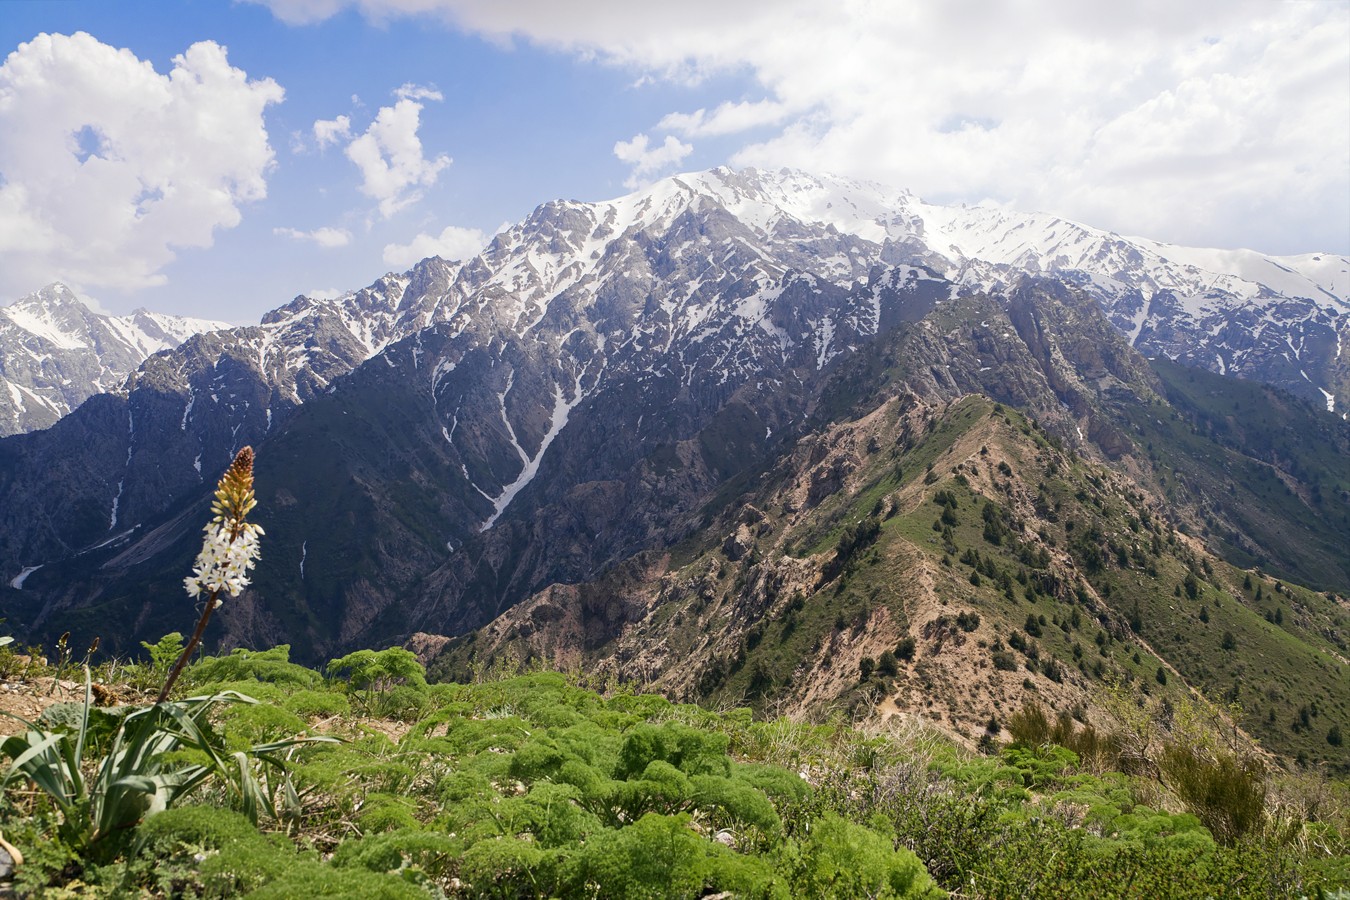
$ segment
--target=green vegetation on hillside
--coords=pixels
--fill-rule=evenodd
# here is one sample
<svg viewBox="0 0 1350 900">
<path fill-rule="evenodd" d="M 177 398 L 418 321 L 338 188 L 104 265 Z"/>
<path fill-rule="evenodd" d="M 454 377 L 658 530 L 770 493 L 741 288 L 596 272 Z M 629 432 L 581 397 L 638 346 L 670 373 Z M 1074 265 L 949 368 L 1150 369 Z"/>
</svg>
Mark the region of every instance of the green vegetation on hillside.
<svg viewBox="0 0 1350 900">
<path fill-rule="evenodd" d="M 1134 427 L 1136 443 L 1157 469 L 1160 487 L 1169 501 L 1196 509 L 1205 535 L 1231 563 L 1248 568 L 1258 566 L 1275 575 L 1319 589 L 1350 593 L 1350 447 L 1350 424 L 1268 385 L 1221 376 L 1158 359 L 1151 364 L 1163 383 L 1168 406 L 1123 405 L 1119 412 Z"/>
<path fill-rule="evenodd" d="M 899 398 L 831 433 L 769 473 L 715 522 L 677 548 L 645 618 L 611 618 L 626 629 L 587 649 L 596 663 L 654 651 L 662 655 L 643 663 L 650 679 L 686 699 L 819 716 L 838 710 L 865 717 L 884 707 L 920 715 L 979 742 L 985 725 L 1036 699 L 1060 710 L 1100 710 L 1102 693 L 1119 683 L 1140 701 L 1202 702 L 1220 729 L 1234 724 L 1289 766 L 1326 765 L 1344 773 L 1348 756 L 1334 737 L 1350 727 L 1350 682 L 1345 661 L 1350 613 L 1338 599 L 1220 561 L 1178 527 L 1171 510 L 1111 469 L 1075 455 L 1023 413 L 972 395 L 938 411 Z M 527 608 L 519 624 L 453 644 L 433 668 L 440 676 L 461 678 L 505 653 L 549 659 L 547 617 L 532 618 Z M 597 598 L 634 591 L 632 584 L 599 582 L 593 589 Z M 585 616 L 592 588 L 582 587 L 578 604 Z M 642 609 L 641 594 L 626 609 Z"/>
<path fill-rule="evenodd" d="M 283 647 L 204 660 L 184 671 L 185 690 L 200 694 L 239 690 L 263 702 L 222 706 L 210 721 L 226 746 L 243 746 L 267 737 L 320 732 L 340 737 L 343 743 L 298 745 L 285 757 L 292 798 L 252 826 L 225 782 L 207 780 L 186 800 L 84 850 L 63 838 L 61 809 L 11 777 L 0 805 L 0 832 L 25 855 L 14 886 L 43 896 L 354 897 L 690 897 L 723 892 L 742 897 L 921 897 L 952 891 L 977 897 L 1296 895 L 1350 884 L 1345 853 L 1350 803 L 1341 788 L 1323 784 L 1316 804 L 1302 784 L 1280 785 L 1279 803 L 1259 778 L 1256 810 L 1219 799 L 1180 802 L 1153 777 L 1120 771 L 1122 756 L 1094 752 L 1083 727 L 1066 719 L 1050 725 L 1034 706 L 1013 717 L 989 756 L 969 755 L 930 730 L 870 735 L 837 723 L 813 726 L 782 719 L 755 721 L 746 709 L 719 713 L 612 686 L 603 696 L 558 672 L 488 675 L 471 684 L 427 684 L 398 656 L 384 661 L 407 677 L 379 673 L 383 651 L 334 663 L 365 668 L 360 685 L 292 665 Z M 1214 757 L 1194 756 L 1192 783 L 1221 771 Z"/>
</svg>

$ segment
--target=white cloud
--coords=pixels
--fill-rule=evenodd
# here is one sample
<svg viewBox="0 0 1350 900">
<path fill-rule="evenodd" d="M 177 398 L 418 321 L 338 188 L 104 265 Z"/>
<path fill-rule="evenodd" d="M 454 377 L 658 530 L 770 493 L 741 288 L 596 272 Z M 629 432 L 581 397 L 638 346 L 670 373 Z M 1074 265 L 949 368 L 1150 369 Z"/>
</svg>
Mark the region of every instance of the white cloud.
<svg viewBox="0 0 1350 900">
<path fill-rule="evenodd" d="M 664 142 L 658 146 L 649 148 L 650 138 L 644 133 L 639 133 L 630 140 L 616 142 L 612 151 L 619 160 L 631 166 L 632 170 L 624 185 L 630 188 L 637 188 L 649 182 L 654 176 L 677 165 L 693 151 L 692 145 L 683 143 L 671 135 L 667 135 Z"/>
<path fill-rule="evenodd" d="M 0 295 L 12 296 L 60 277 L 75 286 L 133 290 L 165 283 L 162 269 L 175 258 L 175 248 L 211 246 L 216 228 L 233 228 L 241 219 L 240 204 L 266 197 L 266 175 L 275 162 L 262 116 L 267 105 L 282 101 L 285 92 L 271 79 L 255 80 L 228 64 L 225 48 L 209 41 L 195 44 L 173 59 L 173 69 L 165 76 L 127 50 L 117 50 L 82 32 L 71 36 L 43 34 L 20 46 L 0 65 Z"/>
<path fill-rule="evenodd" d="M 349 230 L 329 227 L 322 227 L 308 232 L 286 227 L 278 227 L 273 229 L 273 234 L 278 236 L 287 237 L 295 240 L 312 242 L 322 248 L 329 249 L 344 247 L 350 244 L 352 240 L 352 236 Z"/>
<path fill-rule="evenodd" d="M 363 179 L 360 191 L 377 201 L 381 216 L 387 218 L 421 199 L 424 188 L 434 185 L 442 171 L 451 164 L 452 159 L 444 154 L 427 160 L 417 134 L 420 124 L 421 103 L 406 97 L 397 101 L 393 107 L 381 107 L 375 120 L 364 133 L 350 142 L 345 151 L 348 158 L 360 169 Z"/>
<path fill-rule="evenodd" d="M 441 92 L 431 87 L 421 86 L 410 83 L 406 83 L 394 91 L 395 96 L 401 99 L 442 101 L 444 99 Z"/>
<path fill-rule="evenodd" d="M 312 299 L 319 300 L 332 300 L 342 296 L 347 292 L 334 288 L 315 288 L 310 290 L 305 291 L 303 295 Z"/>
<path fill-rule="evenodd" d="M 407 245 L 391 244 L 385 246 L 383 253 L 384 263 L 396 269 L 406 269 L 423 259 L 434 256 L 439 256 L 448 260 L 461 260 L 474 256 L 486 246 L 489 237 L 482 230 L 448 225 L 439 235 L 419 234 Z"/>
<path fill-rule="evenodd" d="M 731 162 L 768 166 L 788 165 L 881 180 L 938 200 L 990 198 L 1178 242 L 1255 245 L 1275 252 L 1350 248 L 1350 4 L 1336 2 L 1052 0 L 1031 5 L 974 1 L 902 4 L 847 0 L 827 5 L 814 0 L 689 0 L 680 4 L 473 0 L 259 0 L 288 21 L 314 21 L 353 8 L 373 21 L 420 15 L 498 41 L 519 40 L 637 69 L 643 80 L 690 81 L 719 71 L 750 75 L 762 90 L 763 103 L 726 102 L 709 112 L 671 113 L 658 128 L 686 137 L 737 134 L 744 128 L 774 126 L 776 133 L 739 149 Z"/>
<path fill-rule="evenodd" d="M 331 120 L 316 120 L 312 125 L 313 134 L 319 148 L 323 149 L 329 145 L 349 139 L 351 134 L 351 122 L 349 117 L 345 115 L 340 115 Z"/>
<path fill-rule="evenodd" d="M 692 113 L 669 113 L 657 125 L 657 129 L 681 134 L 687 137 L 719 136 L 737 133 L 754 128 L 777 124 L 785 119 L 789 113 L 785 105 L 774 101 L 746 102 L 733 103 L 729 101 L 721 104 L 710 113 L 701 108 Z"/>
</svg>

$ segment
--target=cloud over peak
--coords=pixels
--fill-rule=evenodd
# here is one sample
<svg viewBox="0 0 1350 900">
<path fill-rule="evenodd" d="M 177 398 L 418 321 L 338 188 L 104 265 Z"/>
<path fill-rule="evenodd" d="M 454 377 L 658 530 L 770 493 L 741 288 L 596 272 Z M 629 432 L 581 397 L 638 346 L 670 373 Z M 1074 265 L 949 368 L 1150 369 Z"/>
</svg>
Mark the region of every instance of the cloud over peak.
<svg viewBox="0 0 1350 900">
<path fill-rule="evenodd" d="M 406 269 L 423 259 L 434 256 L 449 260 L 463 260 L 478 254 L 487 245 L 488 237 L 482 230 L 448 225 L 437 235 L 420 233 L 407 245 L 391 244 L 384 246 L 383 257 L 385 264 L 398 269 Z"/>
<path fill-rule="evenodd" d="M 829 171 L 904 186 L 935 200 L 990 198 L 1135 233 L 1149 231 L 1169 241 L 1231 246 L 1246 242 L 1274 252 L 1350 249 L 1350 6 L 1343 2 L 1269 2 L 1265 0 L 1194 0 L 1188 3 L 1051 0 L 1030 5 L 980 2 L 886 4 L 857 0 L 751 0 L 732 4 L 703 0 L 661 5 L 584 0 L 566 4 L 534 0 L 259 0 L 286 21 L 316 21 L 350 8 L 374 22 L 415 15 L 495 41 L 520 41 L 638 70 L 642 80 L 686 83 L 725 73 L 753 83 L 758 100 L 733 97 L 695 109 L 670 109 L 614 149 L 638 184 L 679 154 L 684 140 L 752 134 L 722 153 L 731 164 Z"/>
<path fill-rule="evenodd" d="M 667 135 L 663 143 L 650 147 L 650 139 L 646 133 L 639 133 L 630 140 L 616 142 L 613 151 L 617 158 L 631 167 L 631 172 L 624 185 L 632 189 L 640 188 L 662 173 L 675 167 L 693 151 L 692 145 L 683 143 L 671 135 Z"/>
</svg>

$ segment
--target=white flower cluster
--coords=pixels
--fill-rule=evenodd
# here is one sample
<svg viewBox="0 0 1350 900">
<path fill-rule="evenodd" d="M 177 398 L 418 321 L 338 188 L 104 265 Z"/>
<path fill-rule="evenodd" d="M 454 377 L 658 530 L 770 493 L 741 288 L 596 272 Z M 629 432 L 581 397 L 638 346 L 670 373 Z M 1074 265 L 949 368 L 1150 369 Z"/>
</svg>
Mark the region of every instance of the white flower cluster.
<svg viewBox="0 0 1350 900">
<path fill-rule="evenodd" d="M 264 532 L 260 526 L 250 523 L 242 523 L 234 540 L 230 540 L 230 525 L 228 521 L 208 523 L 202 549 L 193 566 L 193 574 L 185 579 L 184 585 L 189 595 L 195 598 L 203 593 L 214 594 L 227 593 L 232 597 L 237 596 L 249 583 L 247 573 L 259 556 L 259 537 Z M 217 607 L 223 602 L 217 597 Z"/>
</svg>

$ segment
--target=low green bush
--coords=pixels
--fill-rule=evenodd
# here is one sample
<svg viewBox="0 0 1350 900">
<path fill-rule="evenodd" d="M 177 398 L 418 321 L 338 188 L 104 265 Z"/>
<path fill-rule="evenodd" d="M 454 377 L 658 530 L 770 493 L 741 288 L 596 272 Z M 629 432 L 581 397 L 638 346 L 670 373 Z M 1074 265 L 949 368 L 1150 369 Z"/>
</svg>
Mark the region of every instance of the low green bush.
<svg viewBox="0 0 1350 900">
<path fill-rule="evenodd" d="M 347 698 L 340 694 L 328 691 L 308 690 L 300 690 L 286 696 L 281 703 L 285 708 L 299 716 L 307 718 L 324 718 L 351 715 L 351 705 Z"/>
<path fill-rule="evenodd" d="M 255 681 L 312 688 L 320 684 L 322 680 L 318 673 L 306 667 L 289 662 L 290 645 L 282 644 L 266 650 L 257 651 L 238 648 L 226 656 L 205 658 L 187 669 L 186 676 L 192 683 L 201 684 L 212 682 L 238 682 Z"/>
</svg>

